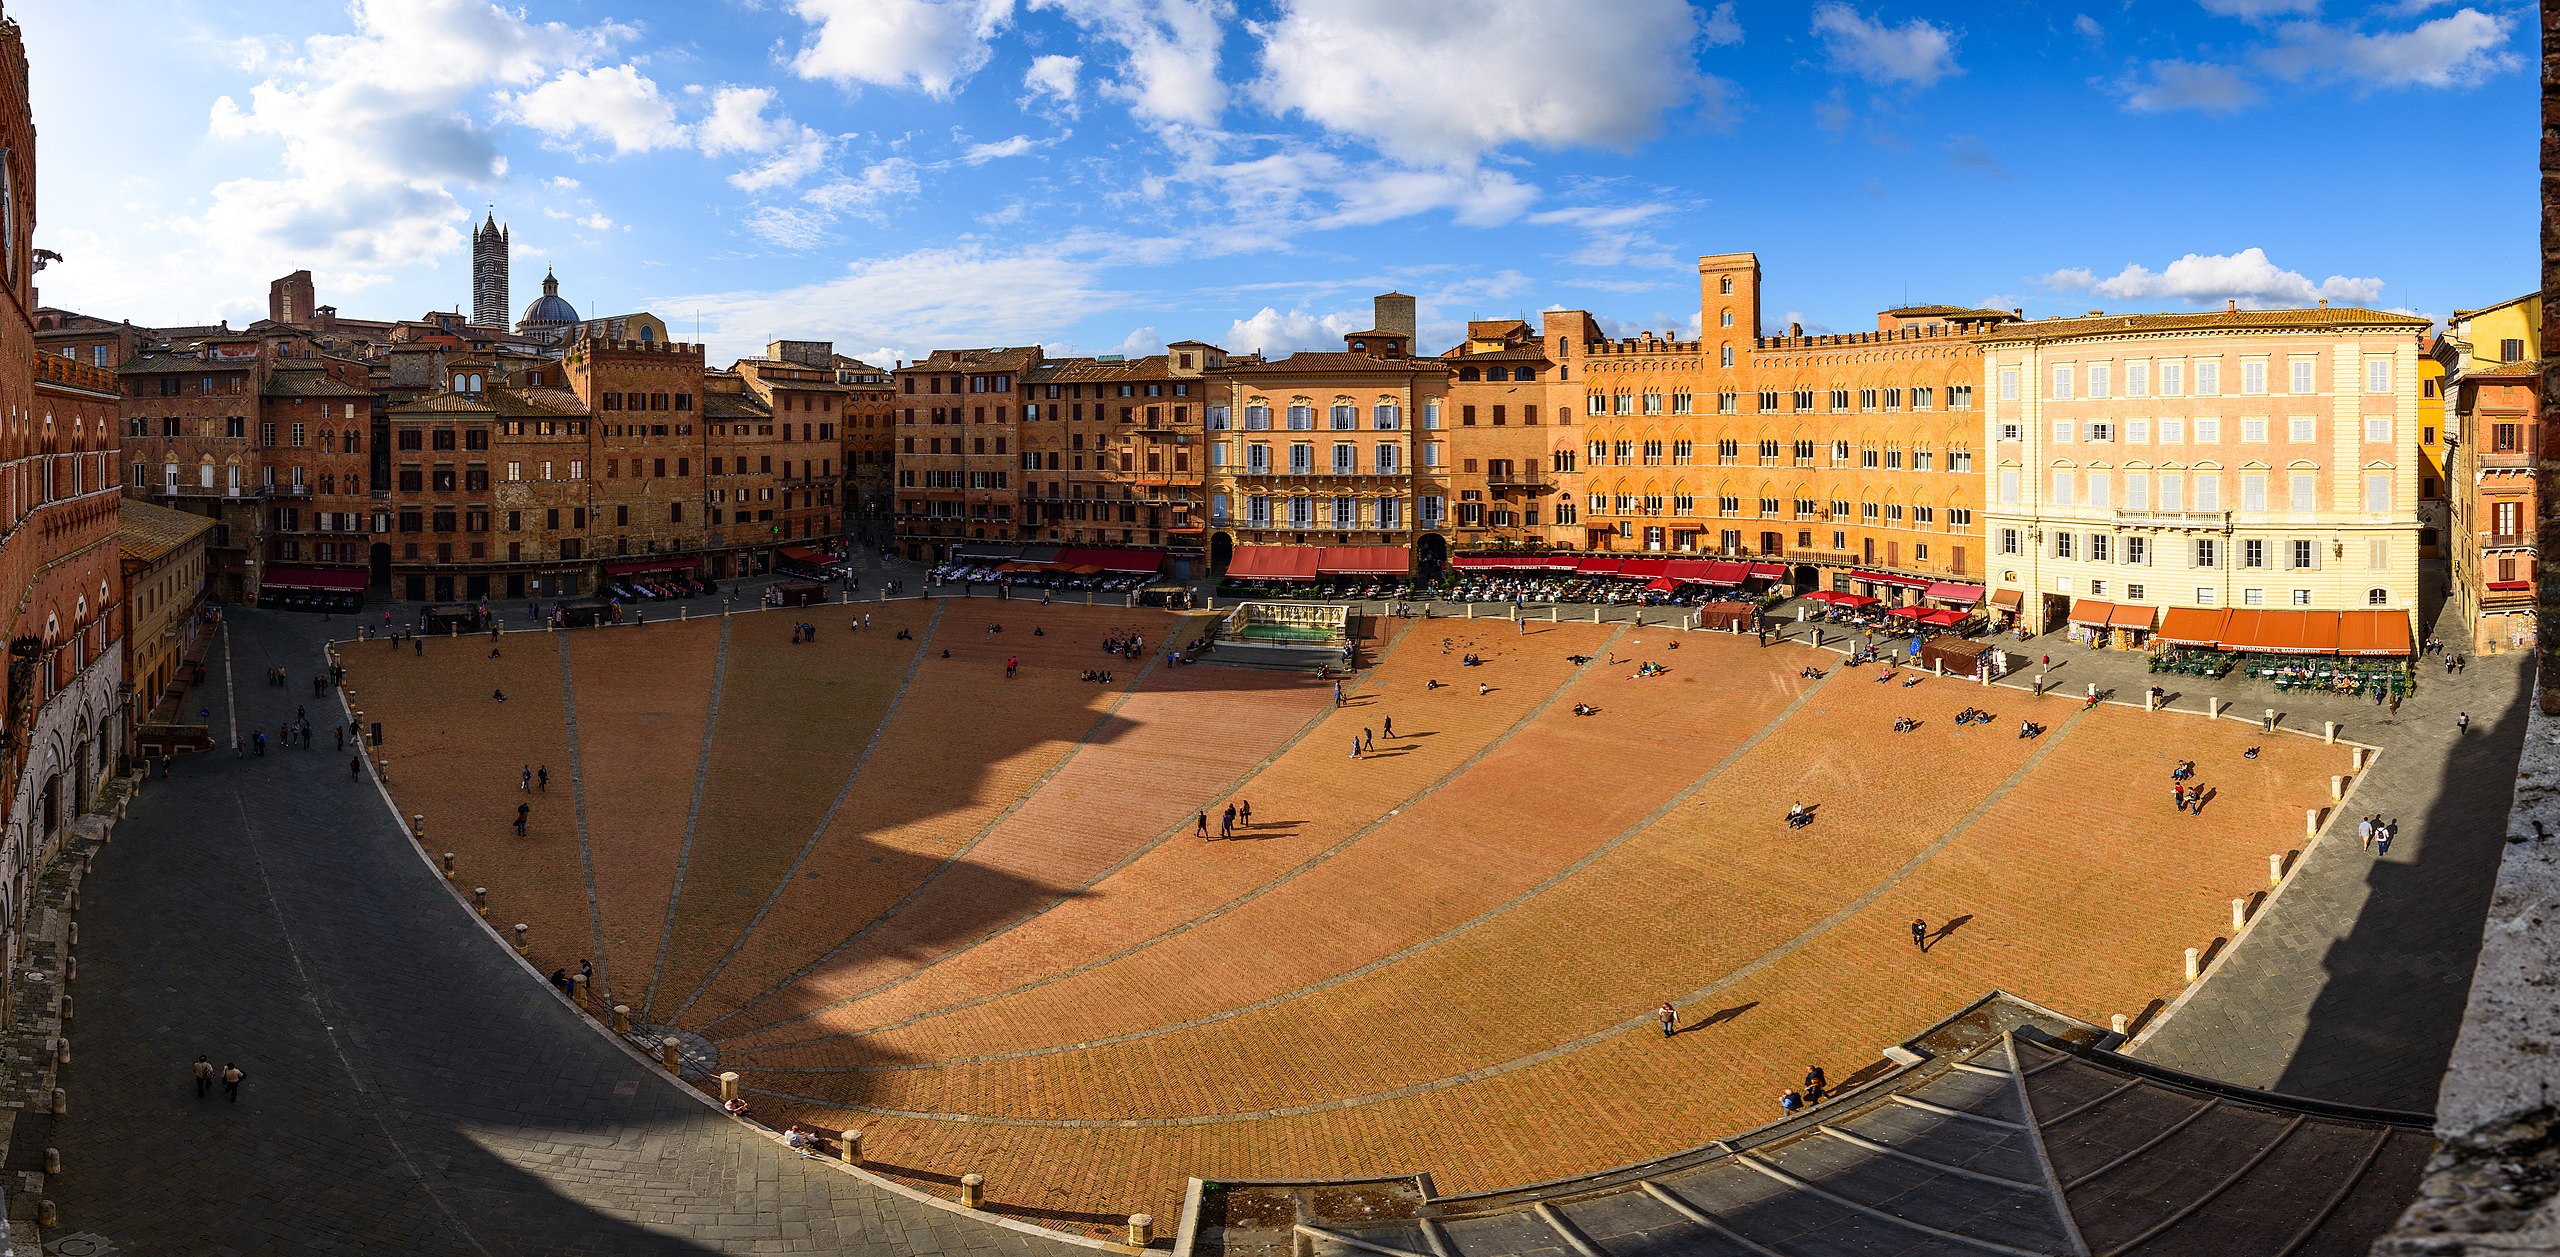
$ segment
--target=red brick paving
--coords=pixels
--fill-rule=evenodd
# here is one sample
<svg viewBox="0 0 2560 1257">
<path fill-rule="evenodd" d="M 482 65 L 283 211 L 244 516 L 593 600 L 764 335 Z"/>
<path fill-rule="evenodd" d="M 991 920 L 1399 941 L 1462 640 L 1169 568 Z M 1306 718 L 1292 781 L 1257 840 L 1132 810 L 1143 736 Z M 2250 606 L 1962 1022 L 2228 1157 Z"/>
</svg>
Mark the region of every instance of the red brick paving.
<svg viewBox="0 0 2560 1257">
<path fill-rule="evenodd" d="M 892 908 L 1030 791 L 1090 732 L 1115 700 L 1135 683 L 1144 665 L 1102 655 L 1098 643 L 1116 630 L 1142 630 L 1154 649 L 1177 618 L 1161 612 L 953 600 L 925 651 L 926 659 L 864 772 L 803 870 L 811 874 L 785 889 L 748 948 L 715 979 L 693 1011 L 693 1024 L 706 1027 L 755 1000 Z M 962 944 L 1064 888 L 1015 879 L 938 923 L 933 951 Z M 1078 680 L 1082 671 L 1108 666 L 1118 681 L 1108 686 Z M 1023 659 L 1020 678 L 1007 681 L 1001 667 L 1008 656 Z M 755 1008 L 759 1021 L 791 1010 Z"/>
<path fill-rule="evenodd" d="M 839 1098 L 831 1109 L 764 1099 L 760 1111 L 866 1128 L 872 1156 L 925 1174 L 986 1173 L 998 1201 L 1075 1212 L 1176 1214 L 1181 1178 L 1429 1172 L 1451 1192 L 1531 1181 L 1657 1155 L 1764 1122 L 1809 1061 L 1840 1077 L 1994 985 L 2098 1022 L 2177 994 L 2179 950 L 2228 932 L 2228 899 L 2263 888 L 2266 852 L 2290 848 L 2347 751 L 2228 723 L 2105 707 L 2079 718 L 2031 771 L 2020 716 L 2065 727 L 2078 704 L 1935 679 L 1907 691 L 1846 669 L 1672 813 L 1521 905 L 1411 955 L 1260 1011 L 1219 1015 L 1344 973 L 1487 910 L 1609 840 L 1761 728 L 1801 686 L 1793 647 L 1761 652 L 1727 638 L 1633 630 L 1618 653 L 1674 663 L 1671 677 L 1633 682 L 1606 666 L 1562 696 L 1555 689 L 1603 631 L 1568 625 L 1520 639 L 1454 622 L 1415 625 L 1364 689 L 1245 785 L 1267 832 L 1237 843 L 1168 842 L 1016 930 L 936 965 L 934 957 L 1153 837 L 1305 720 L 1306 692 L 1219 685 L 1211 668 L 1161 676 L 1123 712 L 1138 726 L 1121 749 L 1142 762 L 1222 721 L 1253 722 L 1256 739 L 1159 774 L 1141 814 L 1097 785 L 1131 773 L 1090 748 L 994 832 L 1018 854 L 979 900 L 919 898 L 887 968 L 868 956 L 826 992 L 902 971 L 914 976 L 815 1019 L 739 1034 L 820 997 L 797 989 L 725 1025 L 724 1061 L 756 1088 Z M 987 665 L 1019 645 L 1020 604 L 956 604 L 847 810 L 811 865 L 718 988 L 757 991 L 866 923 L 1048 772 L 1111 696 L 1071 678 L 1096 657 L 1081 639 L 1009 687 Z M 421 669 L 377 661 L 354 676 L 368 706 L 476 712 L 443 686 L 434 657 Z M 500 783 L 525 742 L 484 738 L 421 757 L 420 770 Z M 2221 793 L 2200 819 L 2169 807 L 2166 771 L 2182 755 Z M 1359 762 L 1334 744 L 1391 710 L 1405 733 L 1435 732 Z M 1693 998 L 1683 1019 L 1725 1018 L 1664 1043 L 1644 1015 L 1665 997 Z M 1414 799 L 1552 695 L 1558 702 L 1436 796 Z M 575 863 L 554 851 L 515 867 L 563 887 L 543 902 L 576 904 Z M 1124 1044 L 992 1061 L 949 1061 L 1171 1026 Z M 701 845 L 692 878 L 773 867 L 780 839 L 728 865 Z M 486 786 L 421 784 L 423 806 L 465 814 Z M 1925 956 L 1909 945 L 1912 915 L 1965 919 Z M 1438 636 L 1472 639 L 1495 663 L 1469 670 L 1439 656 Z M 829 1074 L 758 1069 L 783 1060 L 922 1067 Z M 1397 808 L 1399 813 L 1325 863 L 1290 878 L 1311 856 Z M 1940 851 L 1893 880 L 2006 782 L 2012 787 Z M 757 1052 L 752 1048 L 914 1019 L 885 1033 Z M 1822 805 L 1816 825 L 1790 833 L 1780 820 L 1794 798 Z M 1284 876 L 1287 883 L 1199 927 L 1172 931 Z M 1151 940 L 1130 955 L 1028 990 L 1013 989 Z M 774 781 L 796 811 L 832 787 Z M 2000 718 L 1959 732 L 1949 717 L 1976 703 Z M 885 1116 L 878 1107 L 971 1115 L 973 1122 Z M 1403 1093 L 1277 1118 L 1267 1110 L 1376 1096 Z M 725 705 L 745 701 L 746 670 L 735 659 Z M 505 682 L 534 706 L 539 675 Z M 511 848 L 490 842 L 465 857 L 499 862 Z M 1000 649 L 982 631 L 994 617 L 1009 621 Z M 1888 730 L 1899 713 L 1925 721 L 1917 733 Z M 1597 702 L 1602 717 L 1572 718 L 1574 700 Z"/>
<path fill-rule="evenodd" d="M 667 1021 L 747 926 L 808 843 L 876 730 L 923 644 L 931 608 L 915 601 L 869 607 L 874 623 L 866 630 L 844 632 L 841 612 L 826 617 L 817 641 L 794 645 L 790 634 L 804 610 L 736 616 L 733 621 L 718 725 L 684 884 L 649 1020 Z M 913 640 L 897 639 L 900 628 L 915 632 Z"/>
<path fill-rule="evenodd" d="M 636 628 L 565 633 L 575 686 L 583 797 L 603 952 L 595 958 L 610 997 L 626 1004 L 643 995 L 656 960 L 703 747 L 720 620 L 709 619 Z"/>
</svg>

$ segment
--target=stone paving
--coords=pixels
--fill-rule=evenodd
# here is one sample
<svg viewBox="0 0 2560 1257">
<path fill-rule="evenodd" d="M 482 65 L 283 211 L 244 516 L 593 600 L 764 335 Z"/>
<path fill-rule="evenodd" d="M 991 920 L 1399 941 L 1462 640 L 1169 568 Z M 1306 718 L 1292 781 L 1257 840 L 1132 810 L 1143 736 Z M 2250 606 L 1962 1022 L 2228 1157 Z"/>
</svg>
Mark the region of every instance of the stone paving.
<svg viewBox="0 0 2560 1257">
<path fill-rule="evenodd" d="M 2267 832 L 2295 832 L 2348 750 L 2289 737 L 2242 761 L 2256 730 L 1931 679 L 1906 687 L 1797 645 L 1610 622 L 1386 621 L 1375 664 L 1343 696 L 1288 674 L 1110 660 L 1096 639 L 1135 626 L 1159 642 L 1178 629 L 1163 613 L 958 599 L 935 611 L 908 655 L 819 665 L 854 644 L 832 632 L 758 672 L 741 666 L 740 642 L 773 637 L 788 615 L 569 635 L 593 897 L 562 858 L 509 891 L 594 915 L 621 992 L 656 990 L 644 1016 L 702 1036 L 765 1110 L 834 1127 L 860 1126 L 877 1161 L 918 1183 L 987 1172 L 997 1199 L 1051 1218 L 1174 1212 L 1183 1175 L 1319 1174 L 1426 1168 L 1455 1190 L 1542 1179 L 1669 1151 L 1748 1125 L 1809 1059 L 1851 1075 L 1916 1026 L 1996 985 L 2094 1020 L 2162 1007 L 2180 991 L 2179 949 L 2211 944 L 2233 898 L 2262 887 Z M 869 677 L 813 773 L 772 769 L 816 713 L 759 691 L 836 670 Z M 1625 1118 L 1519 1139 L 1480 1131 L 1529 1126 L 1574 1088 L 1608 1091 Z M 2169 806 L 2167 768 L 2177 755 L 2205 760 L 2218 797 L 2200 818 Z M 1709 1026 L 1667 1062 L 1646 1011 L 1667 996 Z M 1250 798 L 1255 823 L 1234 842 L 1198 842 L 1192 818 Z M 537 966 L 573 965 L 585 933 L 534 937 Z M 642 632 L 671 663 L 664 671 L 589 666 L 630 657 Z M 1908 946 L 1914 913 L 1948 927 L 1925 958 Z M 1809 830 L 1780 823 L 1793 799 L 1821 806 Z M 355 682 L 373 703 L 375 655 L 355 654 Z M 661 959 L 645 980 L 629 959 L 644 937 Z M 755 803 L 716 776 L 753 770 Z M 1997 711 L 1993 725 L 1954 725 L 1968 705 Z M 1115 684 L 1076 679 L 1109 663 Z M 2028 716 L 2053 732 L 2019 739 Z"/>
<path fill-rule="evenodd" d="M 790 1152 L 719 1113 L 616 1046 L 505 953 L 434 880 L 368 783 L 354 782 L 326 734 L 315 751 L 275 747 L 265 758 L 191 757 L 149 787 L 99 857 L 83 891 L 80 1000 L 68 1116 L 51 1131 L 67 1165 L 51 1189 L 62 1219 L 48 1238 L 133 1255 L 743 1253 L 978 1254 L 1076 1251 L 1064 1243 L 931 1206 Z M 242 724 L 271 725 L 305 703 L 324 625 L 305 616 L 235 610 L 229 656 Z M 240 1063 L 248 1076 L 238 1104 L 195 1099 L 186 1066 L 200 1052 Z M 510 733 L 471 702 L 456 704 L 472 720 L 438 741 L 449 752 Z M 486 783 L 486 814 L 517 794 L 512 772 L 525 746 L 477 752 L 508 773 Z M 551 873 L 576 883 L 572 839 L 556 830 L 541 839 Z M 558 661 L 541 638 L 508 637 L 505 660 Z M 410 744 L 394 769 L 427 787 L 426 749 Z M 509 683 L 509 713 L 540 691 L 532 670 Z M 280 691 L 257 683 L 268 664 L 288 666 L 298 686 Z M 219 683 L 207 687 L 218 723 L 232 716 Z M 486 644 L 460 656 L 479 669 Z"/>
</svg>

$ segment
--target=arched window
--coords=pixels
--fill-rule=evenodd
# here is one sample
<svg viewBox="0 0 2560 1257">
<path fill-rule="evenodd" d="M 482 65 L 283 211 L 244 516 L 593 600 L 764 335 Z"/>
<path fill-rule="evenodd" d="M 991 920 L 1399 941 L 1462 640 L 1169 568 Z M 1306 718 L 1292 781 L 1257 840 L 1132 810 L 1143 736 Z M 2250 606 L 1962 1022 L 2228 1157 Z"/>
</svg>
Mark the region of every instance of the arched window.
<svg viewBox="0 0 2560 1257">
<path fill-rule="evenodd" d="M 1728 309 L 1721 312 L 1720 317 L 1720 326 L 1728 328 L 1734 326 L 1734 319 L 1733 312 Z"/>
<path fill-rule="evenodd" d="M 1460 368 L 1458 378 L 1462 381 L 1477 381 L 1480 377 L 1478 369 L 1471 366 Z"/>
<path fill-rule="evenodd" d="M 1730 345 L 1722 347 L 1720 354 L 1720 366 L 1727 368 L 1734 367 L 1734 352 Z"/>
<path fill-rule="evenodd" d="M 2374 588 L 2368 590 L 2368 605 L 2383 606 L 2389 603 L 2389 593 L 2387 589 L 2381 588 Z"/>
<path fill-rule="evenodd" d="M 1719 284 L 1719 295 L 1731 295 L 1733 291 L 1733 281 L 1730 276 L 1720 277 Z"/>
</svg>

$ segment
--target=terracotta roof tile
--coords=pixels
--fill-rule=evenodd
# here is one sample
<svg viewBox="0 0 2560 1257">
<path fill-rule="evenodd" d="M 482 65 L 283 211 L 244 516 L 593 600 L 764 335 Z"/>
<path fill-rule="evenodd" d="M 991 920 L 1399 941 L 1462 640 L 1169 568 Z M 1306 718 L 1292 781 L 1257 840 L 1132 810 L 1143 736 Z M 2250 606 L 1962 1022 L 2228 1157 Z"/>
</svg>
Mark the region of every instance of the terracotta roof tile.
<svg viewBox="0 0 2560 1257">
<path fill-rule="evenodd" d="M 198 535 L 211 532 L 216 524 L 209 518 L 162 507 L 128 497 L 118 504 L 118 539 L 120 551 L 125 558 L 146 562 L 154 561 L 181 546 Z"/>
</svg>

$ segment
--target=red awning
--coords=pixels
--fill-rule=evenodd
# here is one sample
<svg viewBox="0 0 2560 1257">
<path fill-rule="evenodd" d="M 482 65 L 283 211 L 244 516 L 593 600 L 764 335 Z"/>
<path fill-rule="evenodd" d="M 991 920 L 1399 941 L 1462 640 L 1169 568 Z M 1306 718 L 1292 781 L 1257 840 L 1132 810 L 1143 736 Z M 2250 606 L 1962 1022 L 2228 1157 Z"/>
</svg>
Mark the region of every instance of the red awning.
<svg viewBox="0 0 2560 1257">
<path fill-rule="evenodd" d="M 1649 582 L 1646 587 L 1649 591 L 1668 593 L 1677 589 L 1678 583 L 1668 578 L 1658 577 Z"/>
<path fill-rule="evenodd" d="M 1928 586 L 1923 595 L 1928 600 L 1970 605 L 1982 600 L 1985 590 L 1979 586 L 1948 582 L 1938 582 Z"/>
<path fill-rule="evenodd" d="M 262 588 L 282 590 L 347 592 L 363 592 L 370 581 L 364 570 L 269 566 L 261 575 Z"/>
<path fill-rule="evenodd" d="M 1748 566 L 1748 577 L 1756 579 L 1784 580 L 1788 574 L 1786 565 L 1774 563 L 1753 563 Z"/>
<path fill-rule="evenodd" d="M 2080 599 L 2073 602 L 2068 619 L 2073 626 L 2107 627 L 2115 605 L 2105 600 L 2089 599 Z"/>
<path fill-rule="evenodd" d="M 1317 576 L 1318 552 L 1317 547 L 1285 545 L 1247 545 L 1235 549 L 1226 573 L 1229 578 L 1283 581 L 1311 581 Z"/>
<path fill-rule="evenodd" d="M 1666 575 L 1670 560 L 1655 558 L 1637 558 L 1626 561 L 1616 575 L 1631 579 L 1650 579 Z"/>
<path fill-rule="evenodd" d="M 1576 570 L 1585 574 L 1600 575 L 1613 575 L 1623 566 L 1625 560 L 1618 558 L 1588 557 L 1577 560 Z"/>
<path fill-rule="evenodd" d="M 807 547 L 799 546 L 786 546 L 779 551 L 779 557 L 789 561 L 816 566 L 826 566 L 832 563 L 830 557 Z"/>
<path fill-rule="evenodd" d="M 2160 621 L 2156 634 L 2157 641 L 2167 644 L 2206 647 L 2216 647 L 2222 643 L 2231 614 L 2228 609 L 2178 607 L 2168 609 Z"/>
<path fill-rule="evenodd" d="M 1964 613 L 1948 608 L 1938 608 L 1925 611 L 1917 618 L 1921 623 L 1938 627 L 1952 627 L 1960 623 L 1966 618 Z"/>
<path fill-rule="evenodd" d="M 1542 570 L 1549 565 L 1548 560 L 1541 556 L 1458 556 L 1452 559 L 1452 565 L 1461 570 Z"/>
<path fill-rule="evenodd" d="M 1916 620 L 1922 617 L 1928 609 L 1917 605 L 1909 605 L 1890 609 L 1887 613 L 1888 617 Z"/>
<path fill-rule="evenodd" d="M 1410 574 L 1412 567 L 1409 548 L 1396 546 L 1329 546 L 1318 549 L 1317 573 L 1323 575 L 1381 575 L 1404 576 Z"/>
<path fill-rule="evenodd" d="M 616 576 L 688 572 L 696 566 L 696 560 L 660 558 L 611 562 L 604 565 L 606 575 Z"/>
<path fill-rule="evenodd" d="M 2412 636 L 2407 615 L 2404 611 L 2381 610 L 2354 610 L 2340 613 L 2339 653 L 2345 655 L 2405 657 L 2412 652 Z"/>
<path fill-rule="evenodd" d="M 1738 585 L 1748 578 L 1748 565 L 1737 562 L 1717 560 L 1709 562 L 1706 574 L 1701 578 L 1704 583 L 1716 585 Z"/>
<path fill-rule="evenodd" d="M 1163 556 L 1159 552 L 1130 549 L 1065 547 L 1052 562 L 1061 567 L 1088 566 L 1103 572 L 1130 574 L 1153 574 L 1161 569 Z"/>
<path fill-rule="evenodd" d="M 2529 580 L 2513 580 L 2509 581 L 2491 581 L 2486 584 L 2487 589 L 2494 592 L 2506 592 L 2527 591 L 2533 589 L 2533 582 Z"/>
<path fill-rule="evenodd" d="M 2147 631 L 2153 628 L 2156 612 L 2152 607 L 2130 604 L 2116 604 L 2108 620 L 2108 627 L 2116 629 L 2133 629 Z"/>
<path fill-rule="evenodd" d="M 1887 573 L 1861 570 L 1851 573 L 1853 579 L 1878 584 L 1924 589 L 1934 583 L 1926 579 L 1910 577 Z"/>
<path fill-rule="evenodd" d="M 1879 600 L 1868 596 L 1832 591 L 1817 591 L 1806 596 L 1807 600 L 1822 602 L 1837 606 L 1855 609 L 1875 605 Z"/>
</svg>

